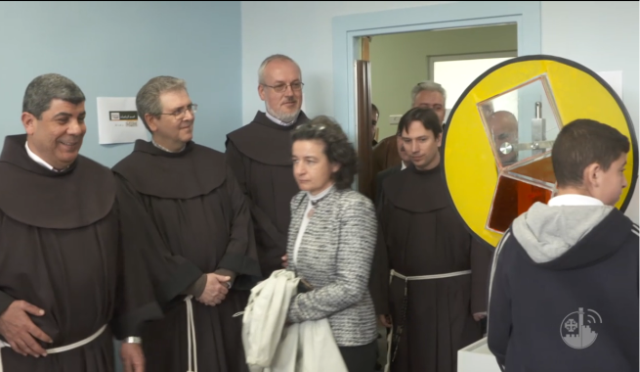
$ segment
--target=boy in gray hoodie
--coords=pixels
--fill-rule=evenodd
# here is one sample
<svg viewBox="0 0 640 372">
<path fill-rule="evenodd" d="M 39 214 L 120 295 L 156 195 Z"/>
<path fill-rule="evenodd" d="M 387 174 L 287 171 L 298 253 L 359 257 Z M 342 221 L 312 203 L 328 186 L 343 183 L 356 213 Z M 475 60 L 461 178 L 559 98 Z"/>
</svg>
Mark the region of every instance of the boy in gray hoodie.
<svg viewBox="0 0 640 372">
<path fill-rule="evenodd" d="M 639 247 L 638 226 L 614 207 L 627 183 L 624 173 L 630 145 L 628 138 L 612 127 L 592 120 L 581 119 L 564 126 L 553 145 L 552 160 L 557 182 L 557 195 L 546 204 L 537 203 L 513 222 L 495 251 L 491 274 L 488 315 L 488 345 L 503 370 L 544 372 L 639 371 L 639 320 L 638 287 Z"/>
</svg>

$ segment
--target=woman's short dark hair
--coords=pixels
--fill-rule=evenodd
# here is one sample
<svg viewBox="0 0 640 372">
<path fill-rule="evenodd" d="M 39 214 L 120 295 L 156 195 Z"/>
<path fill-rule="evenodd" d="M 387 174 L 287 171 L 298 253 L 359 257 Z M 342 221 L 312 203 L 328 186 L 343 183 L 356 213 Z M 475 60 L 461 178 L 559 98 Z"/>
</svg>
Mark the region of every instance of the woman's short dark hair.
<svg viewBox="0 0 640 372">
<path fill-rule="evenodd" d="M 330 162 L 336 164 L 340 164 L 340 169 L 333 176 L 336 188 L 341 189 L 349 188 L 353 182 L 354 178 L 357 173 L 357 157 L 356 152 L 353 146 L 349 141 L 339 124 L 327 116 L 322 115 L 314 118 L 308 122 L 300 125 L 293 131 L 292 138 L 293 142 L 304 140 L 321 140 L 325 145 L 324 152 Z"/>
</svg>

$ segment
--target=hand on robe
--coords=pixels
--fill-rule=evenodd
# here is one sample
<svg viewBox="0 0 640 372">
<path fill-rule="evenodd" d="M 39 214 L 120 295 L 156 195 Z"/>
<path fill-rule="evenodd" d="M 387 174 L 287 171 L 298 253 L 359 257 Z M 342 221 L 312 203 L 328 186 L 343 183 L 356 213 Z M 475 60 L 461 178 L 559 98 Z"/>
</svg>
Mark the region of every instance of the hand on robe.
<svg viewBox="0 0 640 372">
<path fill-rule="evenodd" d="M 121 358 L 123 367 L 125 372 L 145 372 L 145 360 L 143 351 L 140 344 L 130 343 L 122 343 L 121 348 Z"/>
<path fill-rule="evenodd" d="M 283 268 L 287 268 L 288 266 L 288 257 L 286 253 L 283 257 L 282 255 L 282 264 Z"/>
<path fill-rule="evenodd" d="M 17 300 L 12 302 L 5 312 L 0 317 L 0 332 L 4 337 L 14 351 L 24 356 L 30 355 L 35 357 L 46 356 L 46 352 L 34 338 L 34 337 L 42 341 L 49 343 L 53 342 L 50 337 L 32 322 L 28 314 L 36 316 L 43 316 L 45 311 L 23 300 Z"/>
<path fill-rule="evenodd" d="M 231 278 L 228 276 L 224 276 L 213 273 L 209 273 L 207 276 L 207 280 L 205 288 L 203 292 L 197 300 L 202 303 L 209 306 L 215 306 L 221 303 L 225 299 L 228 292 L 228 288 L 226 283 L 230 281 Z"/>
<path fill-rule="evenodd" d="M 473 317 L 475 321 L 479 321 L 485 318 L 487 314 L 486 312 L 478 312 L 480 313 L 475 313 L 474 312 Z"/>
</svg>

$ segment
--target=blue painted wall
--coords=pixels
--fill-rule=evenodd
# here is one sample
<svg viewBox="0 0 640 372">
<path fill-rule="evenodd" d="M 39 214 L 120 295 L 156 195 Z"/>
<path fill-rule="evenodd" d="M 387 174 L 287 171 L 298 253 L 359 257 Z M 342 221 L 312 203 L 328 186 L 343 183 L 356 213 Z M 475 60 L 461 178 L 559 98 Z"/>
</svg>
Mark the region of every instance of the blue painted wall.
<svg viewBox="0 0 640 372">
<path fill-rule="evenodd" d="M 43 73 L 56 72 L 75 80 L 87 97 L 87 131 L 81 153 L 107 166 L 113 165 L 132 151 L 133 144 L 109 145 L 98 145 L 96 96 L 117 97 L 135 96 L 143 84 L 156 75 L 172 75 L 186 80 L 192 100 L 199 105 L 196 119 L 194 140 L 198 143 L 224 151 L 224 136 L 241 125 L 241 14 L 239 1 L 205 2 L 126 2 L 111 2 L 0 2 L 0 110 L 2 117 L 0 124 L 0 148 L 6 135 L 25 132 L 20 121 L 23 94 L 27 85 L 35 77 Z"/>
<path fill-rule="evenodd" d="M 117 97 L 135 96 L 143 84 L 156 75 L 172 75 L 186 80 L 191 98 L 199 107 L 196 118 L 194 140 L 198 143 L 224 151 L 224 138 L 227 133 L 241 126 L 241 14 L 239 1 L 205 2 L 0 2 L 0 112 L 2 116 L 0 123 L 0 149 L 5 136 L 24 132 L 20 119 L 24 91 L 31 80 L 40 74 L 52 72 L 63 74 L 76 82 L 86 95 L 87 131 L 81 153 L 107 166 L 112 166 L 132 151 L 133 144 L 103 146 L 98 144 L 96 96 Z M 117 370 L 122 371 L 117 357 Z"/>
</svg>

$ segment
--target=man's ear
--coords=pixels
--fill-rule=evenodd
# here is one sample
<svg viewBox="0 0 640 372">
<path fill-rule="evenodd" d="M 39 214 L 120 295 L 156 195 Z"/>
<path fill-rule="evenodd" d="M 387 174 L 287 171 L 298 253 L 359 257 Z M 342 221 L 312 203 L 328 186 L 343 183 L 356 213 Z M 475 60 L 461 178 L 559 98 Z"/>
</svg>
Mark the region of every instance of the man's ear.
<svg viewBox="0 0 640 372">
<path fill-rule="evenodd" d="M 259 84 L 258 87 L 258 92 L 260 97 L 262 101 L 265 101 L 266 99 L 266 94 L 264 88 L 265 87 L 261 84 Z"/>
<path fill-rule="evenodd" d="M 37 118 L 33 115 L 32 114 L 27 112 L 23 112 L 21 116 L 21 120 L 24 127 L 28 135 L 32 135 L 35 133 L 37 125 Z"/>
<path fill-rule="evenodd" d="M 583 174 L 583 182 L 585 186 L 589 186 L 593 188 L 598 187 L 602 181 L 601 176 L 602 171 L 602 167 L 597 163 L 593 163 L 585 167 Z"/>
<path fill-rule="evenodd" d="M 155 116 L 151 114 L 147 113 L 144 117 L 147 124 L 147 125 L 152 133 L 155 133 L 158 129 L 158 121 L 159 119 Z"/>
</svg>

